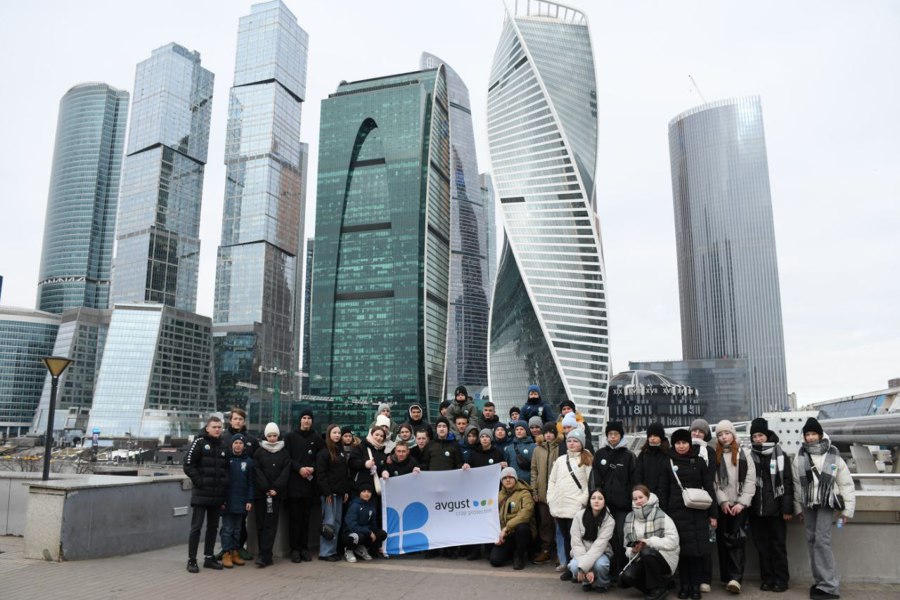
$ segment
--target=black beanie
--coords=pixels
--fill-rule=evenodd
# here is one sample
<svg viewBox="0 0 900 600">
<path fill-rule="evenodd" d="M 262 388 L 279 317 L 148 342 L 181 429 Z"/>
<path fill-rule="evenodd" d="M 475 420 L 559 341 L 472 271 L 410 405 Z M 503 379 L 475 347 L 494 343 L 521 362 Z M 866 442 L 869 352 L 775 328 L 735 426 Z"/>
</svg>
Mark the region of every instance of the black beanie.
<svg viewBox="0 0 900 600">
<path fill-rule="evenodd" d="M 450 427 L 450 423 L 449 421 L 446 417 L 442 416 L 436 420 L 435 425 L 435 431 L 437 426 L 438 425 L 442 423 L 445 424 L 448 428 L 449 431 Z"/>
<path fill-rule="evenodd" d="M 755 419 L 751 422 L 750 431 L 750 437 L 756 433 L 762 433 L 769 437 L 770 433 L 768 428 L 768 424 L 766 419 L 760 417 Z"/>
<path fill-rule="evenodd" d="M 520 409 L 518 406 L 514 406 L 510 408 L 509 412 L 509 416 L 512 416 L 513 413 L 521 413 Z"/>
<path fill-rule="evenodd" d="M 820 438 L 824 436 L 824 432 L 820 424 L 816 418 L 810 417 L 803 426 L 802 431 L 804 435 L 809 432 L 816 432 L 820 437 Z"/>
<path fill-rule="evenodd" d="M 556 422 L 548 422 L 543 425 L 542 429 L 542 433 L 547 434 L 545 433 L 552 432 L 558 434 L 558 430 Z"/>
<path fill-rule="evenodd" d="M 302 420 L 302 417 L 307 416 L 308 416 L 312 419 L 314 419 L 314 415 L 312 410 L 309 408 L 305 408 L 300 411 L 299 416 Z"/>
<path fill-rule="evenodd" d="M 671 435 L 671 445 L 674 447 L 675 444 L 680 441 L 684 442 L 691 443 L 691 433 L 686 429 L 681 429 L 674 431 Z"/>
<path fill-rule="evenodd" d="M 340 430 L 342 435 L 350 433 L 351 434 L 353 433 L 352 428 L 351 426 L 344 426 Z"/>
<path fill-rule="evenodd" d="M 468 395 L 467 390 L 465 386 L 459 385 L 456 389 L 454 393 L 454 399 L 456 395 L 463 394 L 468 399 Z"/>
<path fill-rule="evenodd" d="M 567 407 L 571 408 L 571 410 L 576 411 L 576 407 L 573 401 L 572 401 L 568 399 L 561 401 L 559 404 L 559 409 L 561 413 L 562 408 Z"/>
<path fill-rule="evenodd" d="M 367 490 L 374 494 L 375 490 L 374 489 L 374 484 L 367 481 L 358 484 L 358 490 L 361 494 L 361 492 Z"/>
<path fill-rule="evenodd" d="M 661 439 L 665 439 L 665 432 L 663 427 L 659 422 L 655 422 L 650 424 L 647 428 L 646 434 L 648 438 L 653 435 L 660 437 Z"/>
<path fill-rule="evenodd" d="M 617 431 L 623 438 L 625 434 L 623 424 L 621 421 L 609 421 L 606 426 L 605 432 L 607 435 L 612 431 Z"/>
</svg>

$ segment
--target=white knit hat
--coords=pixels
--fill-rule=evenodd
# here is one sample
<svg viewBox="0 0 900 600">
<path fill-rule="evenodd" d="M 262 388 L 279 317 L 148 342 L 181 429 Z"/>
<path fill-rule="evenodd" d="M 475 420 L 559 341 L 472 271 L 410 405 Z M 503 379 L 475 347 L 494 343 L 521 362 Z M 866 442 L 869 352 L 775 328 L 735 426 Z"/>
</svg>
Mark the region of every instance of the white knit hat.
<svg viewBox="0 0 900 600">
<path fill-rule="evenodd" d="M 264 435 L 267 436 L 271 433 L 278 435 L 280 435 L 280 430 L 277 424 L 273 422 L 269 422 L 266 426 L 264 430 Z"/>
</svg>

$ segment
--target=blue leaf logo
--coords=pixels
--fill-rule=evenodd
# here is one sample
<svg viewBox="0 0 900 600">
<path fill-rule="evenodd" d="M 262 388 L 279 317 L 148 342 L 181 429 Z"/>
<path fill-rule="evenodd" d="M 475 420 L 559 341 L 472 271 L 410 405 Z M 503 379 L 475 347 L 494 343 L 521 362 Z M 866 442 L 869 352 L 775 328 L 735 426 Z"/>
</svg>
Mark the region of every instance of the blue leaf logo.
<svg viewBox="0 0 900 600">
<path fill-rule="evenodd" d="M 406 506 L 403 510 L 402 517 L 395 509 L 387 508 L 387 528 L 388 536 L 386 542 L 386 548 L 389 555 L 401 554 L 401 546 L 403 553 L 417 552 L 429 549 L 429 540 L 425 534 L 414 531 L 421 529 L 427 523 L 429 515 L 427 507 L 418 501 Z"/>
</svg>

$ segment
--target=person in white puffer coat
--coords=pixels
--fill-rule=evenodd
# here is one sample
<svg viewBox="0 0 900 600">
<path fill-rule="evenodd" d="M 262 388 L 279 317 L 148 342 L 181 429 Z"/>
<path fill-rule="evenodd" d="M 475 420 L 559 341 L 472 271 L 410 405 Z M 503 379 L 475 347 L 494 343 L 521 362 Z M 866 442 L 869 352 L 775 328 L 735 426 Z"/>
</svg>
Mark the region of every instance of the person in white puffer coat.
<svg viewBox="0 0 900 600">
<path fill-rule="evenodd" d="M 589 481 L 593 456 L 584 449 L 585 443 L 584 432 L 580 429 L 574 429 L 567 434 L 566 439 L 567 452 L 554 462 L 548 481 L 547 499 L 551 515 L 556 519 L 557 526 L 563 538 L 565 555 L 563 565 L 565 566 L 571 558 L 570 532 L 573 518 L 587 505 L 589 494 Z M 572 573 L 568 569 L 562 572 L 561 579 L 567 581 L 572 579 Z"/>
</svg>

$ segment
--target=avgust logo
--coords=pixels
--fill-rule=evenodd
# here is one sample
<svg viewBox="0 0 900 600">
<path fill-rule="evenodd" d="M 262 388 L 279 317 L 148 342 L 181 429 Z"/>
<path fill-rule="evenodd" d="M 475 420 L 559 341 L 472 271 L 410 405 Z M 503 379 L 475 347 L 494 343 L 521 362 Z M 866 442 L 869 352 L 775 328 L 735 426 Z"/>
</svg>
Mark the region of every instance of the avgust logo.
<svg viewBox="0 0 900 600">
<path fill-rule="evenodd" d="M 429 513 L 427 508 L 422 502 L 414 502 L 404 507 L 402 516 L 393 508 L 387 508 L 387 528 L 388 536 L 386 542 L 387 555 L 396 555 L 401 553 L 401 547 L 403 553 L 417 552 L 429 549 L 429 539 L 424 533 L 414 531 L 423 528 L 428 521 Z"/>
</svg>

